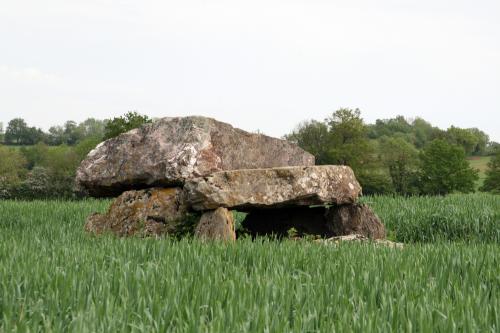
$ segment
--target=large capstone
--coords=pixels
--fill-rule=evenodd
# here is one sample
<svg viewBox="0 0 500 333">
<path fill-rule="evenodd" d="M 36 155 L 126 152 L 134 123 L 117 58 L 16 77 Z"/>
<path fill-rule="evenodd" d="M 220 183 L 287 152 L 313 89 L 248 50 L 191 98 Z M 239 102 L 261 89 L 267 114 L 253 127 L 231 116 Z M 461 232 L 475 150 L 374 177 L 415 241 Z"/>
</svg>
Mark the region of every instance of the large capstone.
<svg viewBox="0 0 500 333">
<path fill-rule="evenodd" d="M 111 233 L 121 237 L 126 236 L 160 236 L 170 234 L 175 234 L 184 228 L 183 222 L 187 213 L 187 208 L 184 203 L 182 189 L 178 188 L 151 188 L 151 189 L 135 191 L 135 190 L 125 192 L 114 200 L 106 214 L 93 213 L 87 220 L 85 227 L 85 231 L 95 234 Z"/>
<path fill-rule="evenodd" d="M 222 170 L 269 168 L 283 166 L 314 165 L 314 156 L 306 152 L 292 143 L 260 134 L 249 133 L 210 118 L 193 116 L 187 117 L 165 118 L 105 141 L 90 152 L 77 171 L 76 182 L 79 189 L 93 196 L 115 196 L 127 190 L 159 186 L 164 187 L 182 185 L 186 180 L 207 175 Z"/>
<path fill-rule="evenodd" d="M 338 205 L 354 203 L 357 199 L 361 192 L 361 188 L 352 170 L 346 166 L 333 166 L 286 167 L 263 169 L 252 169 L 215 172 L 209 176 L 194 179 L 187 181 L 184 188 L 188 205 L 195 210 L 202 211 L 215 209 L 219 207 L 223 207 L 247 211 L 255 209 L 333 204 Z"/>
</svg>

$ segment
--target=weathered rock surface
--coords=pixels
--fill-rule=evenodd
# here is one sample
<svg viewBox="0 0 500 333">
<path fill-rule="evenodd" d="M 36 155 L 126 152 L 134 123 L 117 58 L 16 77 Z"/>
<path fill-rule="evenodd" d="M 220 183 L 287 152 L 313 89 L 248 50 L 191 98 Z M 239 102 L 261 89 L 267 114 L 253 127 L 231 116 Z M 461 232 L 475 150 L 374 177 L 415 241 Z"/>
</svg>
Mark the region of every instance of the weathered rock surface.
<svg viewBox="0 0 500 333">
<path fill-rule="evenodd" d="M 236 237 L 234 225 L 234 220 L 233 216 L 231 212 L 225 208 L 219 208 L 213 211 L 205 212 L 201 217 L 200 221 L 197 226 L 195 230 L 195 236 L 201 239 L 206 240 L 212 240 L 235 241 Z"/>
<path fill-rule="evenodd" d="M 234 208 L 241 210 L 249 210 L 259 208 L 279 208 L 289 206 L 304 206 L 330 204 L 346 204 L 355 202 L 361 192 L 361 188 L 354 175 L 353 171 L 347 166 L 333 166 L 284 167 L 265 169 L 252 169 L 215 172 L 209 176 L 190 180 L 185 183 L 186 200 L 193 209 L 201 211 L 215 209 L 219 207 Z"/>
<path fill-rule="evenodd" d="M 249 133 L 213 119 L 193 116 L 188 117 L 164 118 L 104 142 L 90 152 L 77 171 L 76 182 L 80 189 L 86 191 L 93 196 L 114 196 L 131 189 L 139 189 L 156 186 L 172 186 L 181 185 L 188 179 L 201 176 L 205 176 L 217 171 L 243 169 L 266 168 L 281 166 L 314 165 L 314 156 L 289 142 L 259 134 Z"/>
<path fill-rule="evenodd" d="M 381 221 L 371 208 L 363 204 L 353 204 L 349 205 L 344 205 L 336 207 L 332 207 L 328 212 L 326 217 L 329 228 L 335 236 L 342 236 L 346 235 L 357 234 L 373 239 L 384 239 L 386 236 L 385 228 Z"/>
<path fill-rule="evenodd" d="M 99 234 L 109 232 L 119 236 L 159 236 L 176 232 L 182 219 L 185 215 L 187 210 L 183 198 L 183 191 L 179 188 L 171 188 L 167 189 L 159 188 L 151 188 L 151 189 L 136 191 L 129 191 L 125 192 L 114 201 L 106 214 L 94 213 L 89 217 L 85 226 L 85 230 L 95 234 Z"/>
</svg>

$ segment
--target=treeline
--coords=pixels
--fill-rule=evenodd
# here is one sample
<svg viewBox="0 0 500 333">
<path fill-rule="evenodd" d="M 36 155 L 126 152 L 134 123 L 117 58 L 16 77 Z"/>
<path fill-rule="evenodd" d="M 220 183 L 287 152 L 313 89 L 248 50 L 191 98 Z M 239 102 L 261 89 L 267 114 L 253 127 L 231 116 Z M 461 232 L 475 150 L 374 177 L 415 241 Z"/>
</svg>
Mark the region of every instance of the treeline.
<svg viewBox="0 0 500 333">
<path fill-rule="evenodd" d="M 470 156 L 478 156 L 495 155 L 492 160 L 485 184 L 481 190 L 488 191 L 500 191 L 499 184 L 490 180 L 497 173 L 495 163 L 500 152 L 499 144 L 490 140 L 487 134 L 475 128 L 465 129 L 453 127 L 443 131 L 420 118 L 408 120 L 401 116 L 392 119 L 378 120 L 373 124 L 366 124 L 361 117 L 361 110 L 340 109 L 323 121 L 312 120 L 303 122 L 291 133 L 284 137 L 315 155 L 317 164 L 335 164 L 348 165 L 352 167 L 361 183 L 365 194 L 435 195 L 441 195 L 453 192 L 473 192 L 478 178 L 478 171 L 471 168 L 466 158 Z"/>
<path fill-rule="evenodd" d="M 365 194 L 438 195 L 454 192 L 474 192 L 478 176 L 477 171 L 471 168 L 465 157 L 493 155 L 482 191 L 500 192 L 500 144 L 490 141 L 487 134 L 477 129 L 465 129 L 453 127 L 443 131 L 422 119 L 408 120 L 401 116 L 392 119 L 378 120 L 373 124 L 366 124 L 361 117 L 360 110 L 340 109 L 323 121 L 312 120 L 301 123 L 294 131 L 284 137 L 315 155 L 317 164 L 338 164 L 351 166 L 361 183 Z M 80 123 L 68 120 L 63 126 L 53 126 L 46 132 L 38 128 L 28 126 L 24 119 L 18 118 L 11 120 L 5 129 L 0 125 L 0 199 L 18 199 L 77 198 L 73 188 L 76 168 L 92 148 L 102 141 L 153 120 L 135 112 L 129 112 L 123 116 L 107 120 L 88 119 Z"/>
<path fill-rule="evenodd" d="M 88 153 L 99 143 L 107 139 L 151 121 L 147 116 L 140 115 L 136 112 L 130 112 L 125 115 L 109 120 L 99 120 L 90 118 L 80 123 L 68 121 L 62 126 L 52 126 L 47 133 L 38 128 L 28 126 L 24 119 L 18 118 L 11 120 L 4 131 L 0 125 L 0 181 L 0 199 L 71 199 L 77 198 L 74 181 L 76 169 Z"/>
</svg>

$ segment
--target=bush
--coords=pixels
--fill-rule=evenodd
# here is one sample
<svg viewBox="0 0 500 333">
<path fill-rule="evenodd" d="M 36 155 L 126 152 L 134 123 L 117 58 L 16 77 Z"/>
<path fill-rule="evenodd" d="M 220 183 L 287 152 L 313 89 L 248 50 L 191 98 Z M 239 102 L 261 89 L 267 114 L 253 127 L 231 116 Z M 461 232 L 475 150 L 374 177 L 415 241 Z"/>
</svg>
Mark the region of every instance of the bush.
<svg viewBox="0 0 500 333">
<path fill-rule="evenodd" d="M 364 195 L 383 194 L 394 194 L 395 191 L 390 178 L 388 175 L 382 173 L 370 172 L 362 172 L 357 175 L 357 178 L 361 185 L 362 189 Z"/>
<path fill-rule="evenodd" d="M 488 164 L 488 168 L 489 168 L 486 172 L 486 178 L 483 185 L 481 189 L 482 191 L 491 192 L 496 194 L 500 194 L 500 149 L 498 149 L 496 155 L 494 155 Z"/>
</svg>

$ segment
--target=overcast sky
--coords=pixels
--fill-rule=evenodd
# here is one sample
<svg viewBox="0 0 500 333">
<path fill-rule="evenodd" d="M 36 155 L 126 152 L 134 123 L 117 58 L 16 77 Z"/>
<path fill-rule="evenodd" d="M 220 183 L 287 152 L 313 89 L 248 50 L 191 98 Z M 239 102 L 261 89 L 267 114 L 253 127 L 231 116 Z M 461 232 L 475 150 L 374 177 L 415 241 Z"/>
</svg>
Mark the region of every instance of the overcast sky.
<svg viewBox="0 0 500 333">
<path fill-rule="evenodd" d="M 409 117 L 419 116 L 442 128 L 451 126 L 477 127 L 485 131 L 496 141 L 500 141 L 500 0 L 329 0 L 197 1 L 193 0 L 159 1 L 79 0 L 0 0 L 0 122 L 6 123 L 14 117 L 24 117 L 29 124 L 46 128 L 70 119 L 80 121 L 89 117 L 108 118 L 133 110 L 155 117 L 181 115 L 208 115 L 250 131 L 258 130 L 277 137 L 289 132 L 302 120 L 324 118 L 340 107 L 360 108 L 366 122 L 402 115 Z"/>
</svg>

